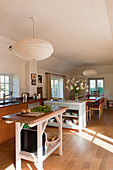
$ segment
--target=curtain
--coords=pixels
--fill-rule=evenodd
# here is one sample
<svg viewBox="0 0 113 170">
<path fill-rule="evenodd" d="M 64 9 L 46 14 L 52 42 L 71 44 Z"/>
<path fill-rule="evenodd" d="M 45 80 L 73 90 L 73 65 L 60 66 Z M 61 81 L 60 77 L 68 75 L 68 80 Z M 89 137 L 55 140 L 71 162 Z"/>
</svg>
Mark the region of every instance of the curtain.
<svg viewBox="0 0 113 170">
<path fill-rule="evenodd" d="M 51 74 L 46 74 L 46 95 L 48 100 L 51 100 Z"/>
<path fill-rule="evenodd" d="M 54 77 L 60 78 L 63 78 L 63 98 L 66 99 L 67 97 L 66 83 L 66 77 L 64 76 L 56 75 L 48 73 L 44 74 L 46 75 L 46 95 L 48 100 L 51 100 L 52 96 L 51 91 L 51 79 L 52 75 Z"/>
<path fill-rule="evenodd" d="M 64 99 L 67 99 L 67 95 L 66 84 L 66 77 L 63 77 L 63 93 Z"/>
</svg>

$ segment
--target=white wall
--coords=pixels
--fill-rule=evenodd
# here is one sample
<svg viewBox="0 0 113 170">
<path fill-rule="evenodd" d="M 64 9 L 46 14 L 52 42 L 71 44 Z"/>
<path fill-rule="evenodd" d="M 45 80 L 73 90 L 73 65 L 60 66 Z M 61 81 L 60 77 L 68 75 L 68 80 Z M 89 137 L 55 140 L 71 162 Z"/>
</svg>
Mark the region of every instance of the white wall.
<svg viewBox="0 0 113 170">
<path fill-rule="evenodd" d="M 33 96 L 34 93 L 37 93 L 37 85 L 31 85 L 31 74 L 34 73 L 32 74 L 37 74 L 37 62 L 34 60 L 26 62 L 25 67 L 25 91 L 31 94 L 29 95 L 32 96 Z M 37 76 L 35 77 L 37 78 Z M 36 80 L 37 83 L 37 79 Z"/>
<path fill-rule="evenodd" d="M 22 96 L 21 95 L 21 94 L 24 90 L 25 92 L 25 61 L 16 56 L 13 51 L 11 51 L 7 48 L 11 45 L 14 45 L 15 43 L 15 42 L 1 35 L 0 36 L 0 72 L 11 73 L 20 75 L 19 76 L 19 96 L 16 97 Z"/>
</svg>

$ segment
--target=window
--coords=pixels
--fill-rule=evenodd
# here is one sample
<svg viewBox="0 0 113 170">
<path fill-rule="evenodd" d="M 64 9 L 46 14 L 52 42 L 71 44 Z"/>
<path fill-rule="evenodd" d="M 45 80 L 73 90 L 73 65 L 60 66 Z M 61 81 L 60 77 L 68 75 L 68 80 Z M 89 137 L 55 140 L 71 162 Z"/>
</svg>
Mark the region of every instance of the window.
<svg viewBox="0 0 113 170">
<path fill-rule="evenodd" d="M 10 92 L 12 89 L 12 82 L 11 84 L 12 76 L 10 75 L 0 75 L 0 99 L 3 99 L 3 96 L 4 92 L 6 96 L 7 95 L 9 94 L 9 90 Z M 9 96 L 5 97 L 8 98 L 9 98 Z"/>
<path fill-rule="evenodd" d="M 103 78 L 100 78 L 96 79 L 89 79 L 89 93 L 91 94 L 92 91 L 98 91 L 99 95 L 104 95 L 104 79 Z"/>
<path fill-rule="evenodd" d="M 51 91 L 52 97 L 63 98 L 63 78 L 51 77 Z"/>
</svg>

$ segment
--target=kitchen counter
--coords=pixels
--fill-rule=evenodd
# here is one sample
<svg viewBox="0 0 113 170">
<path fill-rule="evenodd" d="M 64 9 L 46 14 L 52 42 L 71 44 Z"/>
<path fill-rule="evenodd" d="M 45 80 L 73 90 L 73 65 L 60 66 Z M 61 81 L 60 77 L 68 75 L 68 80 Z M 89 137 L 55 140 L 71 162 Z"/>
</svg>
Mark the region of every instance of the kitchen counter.
<svg viewBox="0 0 113 170">
<path fill-rule="evenodd" d="M 28 99 L 22 100 L 24 99 L 16 100 L 18 99 L 14 100 L 6 100 L 4 104 L 3 101 L 0 101 L 0 108 L 3 107 L 14 105 L 22 104 L 27 103 L 25 104 L 30 103 L 28 104 L 33 103 L 40 101 L 45 101 L 46 99 L 47 98 L 44 98 L 40 99 Z"/>
</svg>

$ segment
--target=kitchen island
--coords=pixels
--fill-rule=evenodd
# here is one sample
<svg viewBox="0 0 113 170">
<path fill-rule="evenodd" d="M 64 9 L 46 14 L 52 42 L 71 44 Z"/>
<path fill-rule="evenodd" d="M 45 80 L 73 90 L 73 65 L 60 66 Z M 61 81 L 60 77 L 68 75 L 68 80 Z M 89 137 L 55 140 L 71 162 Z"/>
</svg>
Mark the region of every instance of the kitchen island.
<svg viewBox="0 0 113 170">
<path fill-rule="evenodd" d="M 31 161 L 36 163 L 37 164 L 37 168 L 38 170 L 42 170 L 43 168 L 43 162 L 53 151 L 59 147 L 59 155 L 62 155 L 62 113 L 66 111 L 67 107 L 64 107 L 54 106 L 52 110 L 52 112 L 48 112 L 44 114 L 40 115 L 37 117 L 30 117 L 18 116 L 18 113 L 13 114 L 5 116 L 3 116 L 3 121 L 4 119 L 6 123 L 11 123 L 15 122 L 16 134 L 16 170 L 21 170 L 21 159 L 23 159 Z M 48 120 L 52 118 L 53 117 L 55 117 L 59 125 L 59 139 L 53 147 L 49 146 L 51 147 L 48 146 L 46 155 L 44 156 L 43 157 L 42 150 L 42 137 L 43 133 L 45 130 Z M 25 123 L 26 123 L 31 127 L 37 126 L 37 152 L 36 154 L 24 151 L 21 151 L 21 131 Z"/>
<path fill-rule="evenodd" d="M 78 111 L 78 112 L 77 116 L 76 114 L 72 115 L 68 115 L 64 113 L 63 113 L 62 117 L 63 115 L 64 119 L 67 118 L 71 118 L 69 119 L 73 118 L 73 119 L 77 118 L 78 120 L 78 125 L 77 125 L 73 123 L 68 123 L 70 124 L 63 123 L 63 127 L 65 128 L 76 129 L 80 132 L 82 131 L 82 128 L 86 127 L 86 103 L 85 101 L 81 101 L 75 102 L 74 100 L 70 100 L 56 101 L 50 100 L 52 101 L 44 101 L 44 104 L 57 106 L 61 106 L 68 107 L 69 110 Z M 48 125 L 51 126 L 57 126 L 59 125 L 55 122 L 49 122 Z"/>
</svg>

